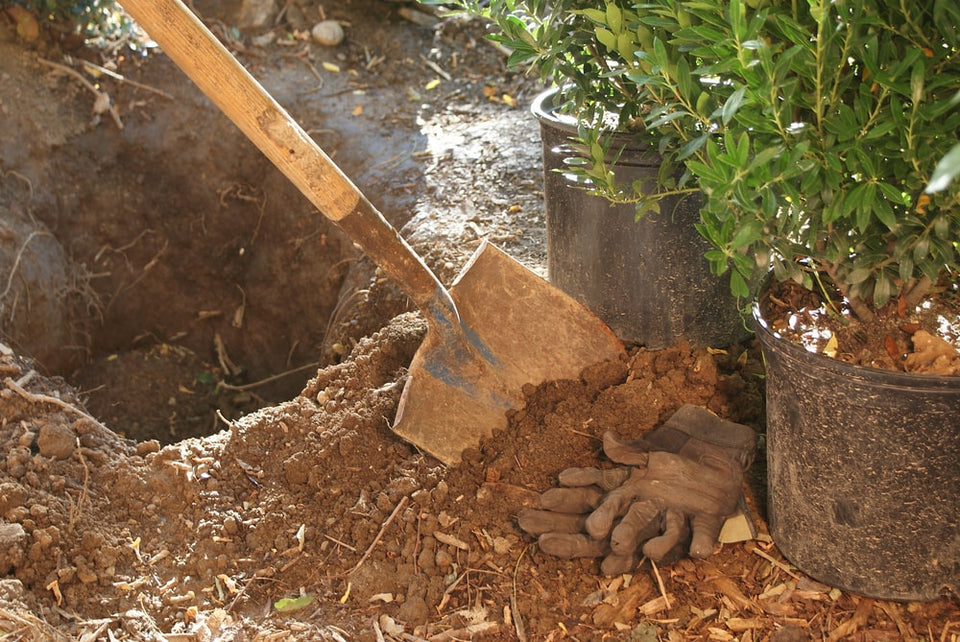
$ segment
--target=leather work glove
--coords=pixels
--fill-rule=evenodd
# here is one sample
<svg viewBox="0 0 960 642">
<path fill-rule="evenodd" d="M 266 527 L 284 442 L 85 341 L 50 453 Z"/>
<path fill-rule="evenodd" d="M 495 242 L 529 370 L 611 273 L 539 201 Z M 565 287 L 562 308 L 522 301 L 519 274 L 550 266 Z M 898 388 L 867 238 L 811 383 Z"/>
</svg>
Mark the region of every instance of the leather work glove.
<svg viewBox="0 0 960 642">
<path fill-rule="evenodd" d="M 540 496 L 540 509 L 524 509 L 517 518 L 521 529 L 537 537 L 542 551 L 560 557 L 605 557 L 600 569 L 608 576 L 630 571 L 638 562 L 638 551 L 657 563 L 670 563 L 680 558 L 687 549 L 691 557 L 702 559 L 711 554 L 724 521 L 735 512 L 740 495 L 744 471 L 752 463 L 756 447 L 756 435 L 750 427 L 723 420 L 709 410 L 685 404 L 661 426 L 640 440 L 621 440 L 609 431 L 603 436 L 603 451 L 612 461 L 624 466 L 609 469 L 573 468 L 562 471 L 559 476 L 560 488 L 550 489 Z"/>
</svg>

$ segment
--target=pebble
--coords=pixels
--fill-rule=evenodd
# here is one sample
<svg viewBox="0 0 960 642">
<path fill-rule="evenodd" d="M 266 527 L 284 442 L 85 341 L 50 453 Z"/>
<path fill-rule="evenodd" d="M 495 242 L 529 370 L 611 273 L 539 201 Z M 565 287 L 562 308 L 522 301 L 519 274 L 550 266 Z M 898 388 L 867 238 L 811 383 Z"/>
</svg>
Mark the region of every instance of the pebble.
<svg viewBox="0 0 960 642">
<path fill-rule="evenodd" d="M 334 47 L 340 44 L 344 38 L 344 32 L 342 27 L 337 21 L 331 20 L 324 20 L 314 25 L 311 31 L 314 41 L 323 46 L 330 47 Z"/>
<path fill-rule="evenodd" d="M 420 622 L 424 621 L 429 617 L 430 611 L 423 597 L 419 596 L 407 596 L 407 598 L 400 607 L 397 616 L 397 620 L 405 622 Z"/>
<path fill-rule="evenodd" d="M 27 533 L 21 524 L 15 523 L 10 524 L 0 524 L 0 560 L 0 575 L 5 575 L 18 566 L 23 562 L 25 551 L 25 547 L 27 540 Z"/>
<path fill-rule="evenodd" d="M 442 550 L 437 551 L 435 558 L 435 565 L 441 569 L 447 569 L 451 567 L 453 563 L 453 557 L 448 551 L 440 549 Z"/>
<path fill-rule="evenodd" d="M 276 0 L 242 0 L 240 9 L 236 17 L 236 26 L 241 29 L 254 28 L 259 28 L 268 24 L 277 12 Z"/>
<path fill-rule="evenodd" d="M 76 436 L 71 428 L 57 424 L 46 424 L 39 429 L 37 441 L 37 445 L 41 455 L 56 459 L 67 459 L 72 455 L 76 447 Z"/>
<path fill-rule="evenodd" d="M 293 29 L 297 31 L 305 31 L 311 27 L 302 9 L 294 3 L 290 3 L 287 7 L 286 14 L 286 21 L 291 27 Z"/>
<path fill-rule="evenodd" d="M 148 454 L 158 452 L 161 448 L 158 440 L 154 439 L 138 443 L 136 447 L 136 451 L 139 456 L 145 456 Z"/>
<path fill-rule="evenodd" d="M 16 579 L 0 579 L 0 601 L 8 603 L 24 600 L 26 596 L 26 591 L 21 581 Z M 3 347 L 1 343 L 0 347 Z"/>
</svg>

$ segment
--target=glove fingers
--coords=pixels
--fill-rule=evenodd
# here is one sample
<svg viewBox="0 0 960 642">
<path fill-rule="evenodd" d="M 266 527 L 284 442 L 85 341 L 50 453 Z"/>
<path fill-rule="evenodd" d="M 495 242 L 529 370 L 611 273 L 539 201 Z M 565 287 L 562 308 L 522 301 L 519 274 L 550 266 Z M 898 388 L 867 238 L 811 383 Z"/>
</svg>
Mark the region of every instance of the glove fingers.
<svg viewBox="0 0 960 642">
<path fill-rule="evenodd" d="M 549 532 L 568 533 L 579 533 L 584 531 L 586 516 L 582 514 L 570 514 L 532 509 L 522 509 L 518 516 L 518 525 L 524 531 L 532 535 L 538 535 Z"/>
<path fill-rule="evenodd" d="M 685 516 L 681 512 L 671 509 L 667 509 L 664 514 L 662 535 L 648 540 L 642 549 L 644 554 L 655 562 L 662 563 L 669 557 L 676 553 L 676 549 L 681 549 L 686 542 L 690 532 Z"/>
<path fill-rule="evenodd" d="M 543 552 L 560 558 L 569 559 L 580 557 L 599 557 L 607 554 L 609 550 L 607 542 L 592 539 L 582 534 L 574 534 L 550 532 L 541 535 L 538 539 L 539 546 Z"/>
<path fill-rule="evenodd" d="M 611 549 L 615 554 L 624 555 L 632 555 L 638 548 L 640 543 L 658 535 L 661 528 L 661 509 L 654 503 L 647 501 L 640 501 L 632 504 L 624 517 L 611 533 Z"/>
<path fill-rule="evenodd" d="M 556 488 L 545 491 L 540 497 L 540 505 L 541 509 L 565 513 L 587 513 L 598 507 L 604 492 L 594 486 L 576 488 Z"/>
<path fill-rule="evenodd" d="M 595 468 L 575 468 L 567 468 L 559 473 L 559 481 L 562 486 L 574 487 L 594 485 L 598 484 L 601 478 L 602 470 Z"/>
<path fill-rule="evenodd" d="M 629 476 L 630 472 L 628 468 L 599 469 L 593 468 L 569 468 L 559 473 L 559 481 L 562 486 L 571 487 L 578 487 L 595 485 L 606 491 L 612 490 L 620 486 Z"/>
<path fill-rule="evenodd" d="M 638 562 L 637 556 L 632 554 L 623 555 L 617 554 L 610 554 L 601 562 L 601 572 L 607 576 L 613 576 L 631 572 L 635 569 Z"/>
<path fill-rule="evenodd" d="M 615 520 L 626 512 L 636 496 L 638 487 L 625 484 L 619 488 L 608 493 L 597 508 L 587 517 L 585 526 L 588 534 L 595 539 L 603 539 L 609 534 Z"/>
<path fill-rule="evenodd" d="M 620 439 L 612 431 L 606 431 L 603 437 L 603 448 L 604 452 L 612 461 L 623 464 L 644 467 L 647 462 L 647 450 L 644 446 L 642 441 Z"/>
<path fill-rule="evenodd" d="M 691 525 L 693 534 L 689 552 L 691 557 L 698 559 L 704 559 L 712 554 L 718 538 L 723 522 L 723 518 L 713 515 L 695 515 L 691 521 Z"/>
</svg>

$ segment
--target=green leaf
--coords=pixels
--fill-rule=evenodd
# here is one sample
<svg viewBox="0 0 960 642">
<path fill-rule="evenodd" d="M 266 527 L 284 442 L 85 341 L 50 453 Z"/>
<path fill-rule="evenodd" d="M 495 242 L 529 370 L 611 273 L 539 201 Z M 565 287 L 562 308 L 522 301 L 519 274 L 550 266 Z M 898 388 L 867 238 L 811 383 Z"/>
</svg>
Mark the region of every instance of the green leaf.
<svg viewBox="0 0 960 642">
<path fill-rule="evenodd" d="M 606 9 L 607 24 L 614 33 L 618 33 L 622 31 L 622 13 L 619 7 L 614 2 L 608 2 Z"/>
<path fill-rule="evenodd" d="M 925 75 L 925 67 L 922 60 L 917 60 L 914 64 L 911 71 L 911 99 L 915 105 L 919 104 L 923 99 Z"/>
<path fill-rule="evenodd" d="M 893 290 L 893 286 L 891 280 L 887 278 L 881 273 L 877 277 L 874 288 L 874 305 L 878 308 L 882 307 L 890 298 Z"/>
<path fill-rule="evenodd" d="M 748 161 L 750 149 L 750 142 L 748 132 L 744 131 L 737 141 L 735 148 L 730 151 L 735 155 L 735 161 L 738 167 L 744 167 L 748 165 Z"/>
<path fill-rule="evenodd" d="M 746 24 L 744 18 L 743 6 L 740 0 L 731 0 L 729 10 L 729 21 L 735 38 L 739 41 L 746 39 Z"/>
<path fill-rule="evenodd" d="M 883 182 L 879 182 L 878 185 L 885 198 L 890 201 L 904 206 L 908 204 L 908 196 L 894 186 L 889 183 Z"/>
<path fill-rule="evenodd" d="M 867 280 L 871 276 L 872 272 L 869 267 L 860 267 L 853 270 L 845 279 L 846 283 L 853 285 L 861 283 Z"/>
<path fill-rule="evenodd" d="M 595 33 L 598 41 L 606 47 L 610 52 L 617 52 L 617 37 L 608 29 L 599 26 L 595 28 Z"/>
<path fill-rule="evenodd" d="M 677 159 L 682 160 L 694 154 L 702 148 L 708 139 L 708 135 L 706 133 L 688 141 L 682 145 L 678 151 Z"/>
<path fill-rule="evenodd" d="M 914 270 L 914 263 L 910 257 L 902 256 L 899 260 L 899 276 L 902 281 L 907 281 L 913 276 Z"/>
<path fill-rule="evenodd" d="M 739 271 L 733 270 L 731 272 L 730 281 L 731 291 L 733 295 L 742 299 L 750 298 L 750 291 L 746 281 Z"/>
<path fill-rule="evenodd" d="M 873 210 L 879 220 L 891 231 L 896 231 L 899 225 L 896 214 L 888 202 L 882 199 L 876 199 L 873 203 Z"/>
<path fill-rule="evenodd" d="M 934 233 L 940 240 L 948 240 L 950 237 L 950 229 L 949 220 L 946 215 L 941 215 L 936 218 L 934 222 Z"/>
<path fill-rule="evenodd" d="M 741 87 L 733 92 L 723 105 L 721 112 L 722 124 L 727 125 L 737 112 L 744 100 L 746 93 L 746 87 Z"/>
<path fill-rule="evenodd" d="M 927 193 L 933 193 L 945 190 L 950 182 L 960 174 L 960 142 L 953 146 L 939 162 L 936 167 L 924 191 Z"/>
<path fill-rule="evenodd" d="M 314 599 L 314 595 L 305 595 L 295 598 L 283 598 L 274 602 L 274 608 L 279 612 L 289 612 L 299 610 L 309 605 Z"/>
<path fill-rule="evenodd" d="M 606 12 L 598 9 L 589 8 L 579 11 L 591 21 L 598 24 L 606 24 Z"/>
<path fill-rule="evenodd" d="M 753 221 L 739 229 L 731 242 L 731 249 L 738 250 L 755 242 L 760 239 L 762 231 L 762 222 L 758 221 Z"/>
</svg>

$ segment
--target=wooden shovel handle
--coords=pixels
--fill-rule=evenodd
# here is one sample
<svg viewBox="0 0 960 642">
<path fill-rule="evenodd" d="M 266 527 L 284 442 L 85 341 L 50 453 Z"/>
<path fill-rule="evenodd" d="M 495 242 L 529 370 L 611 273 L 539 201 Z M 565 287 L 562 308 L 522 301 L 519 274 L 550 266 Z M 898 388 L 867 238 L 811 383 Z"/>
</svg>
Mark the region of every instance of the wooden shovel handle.
<svg viewBox="0 0 960 642">
<path fill-rule="evenodd" d="M 324 152 L 180 0 L 119 0 L 121 4 L 180 68 L 217 106 L 297 187 L 326 217 L 339 225 L 422 308 L 440 298 L 448 299 L 443 287 L 419 257 Z"/>
</svg>

